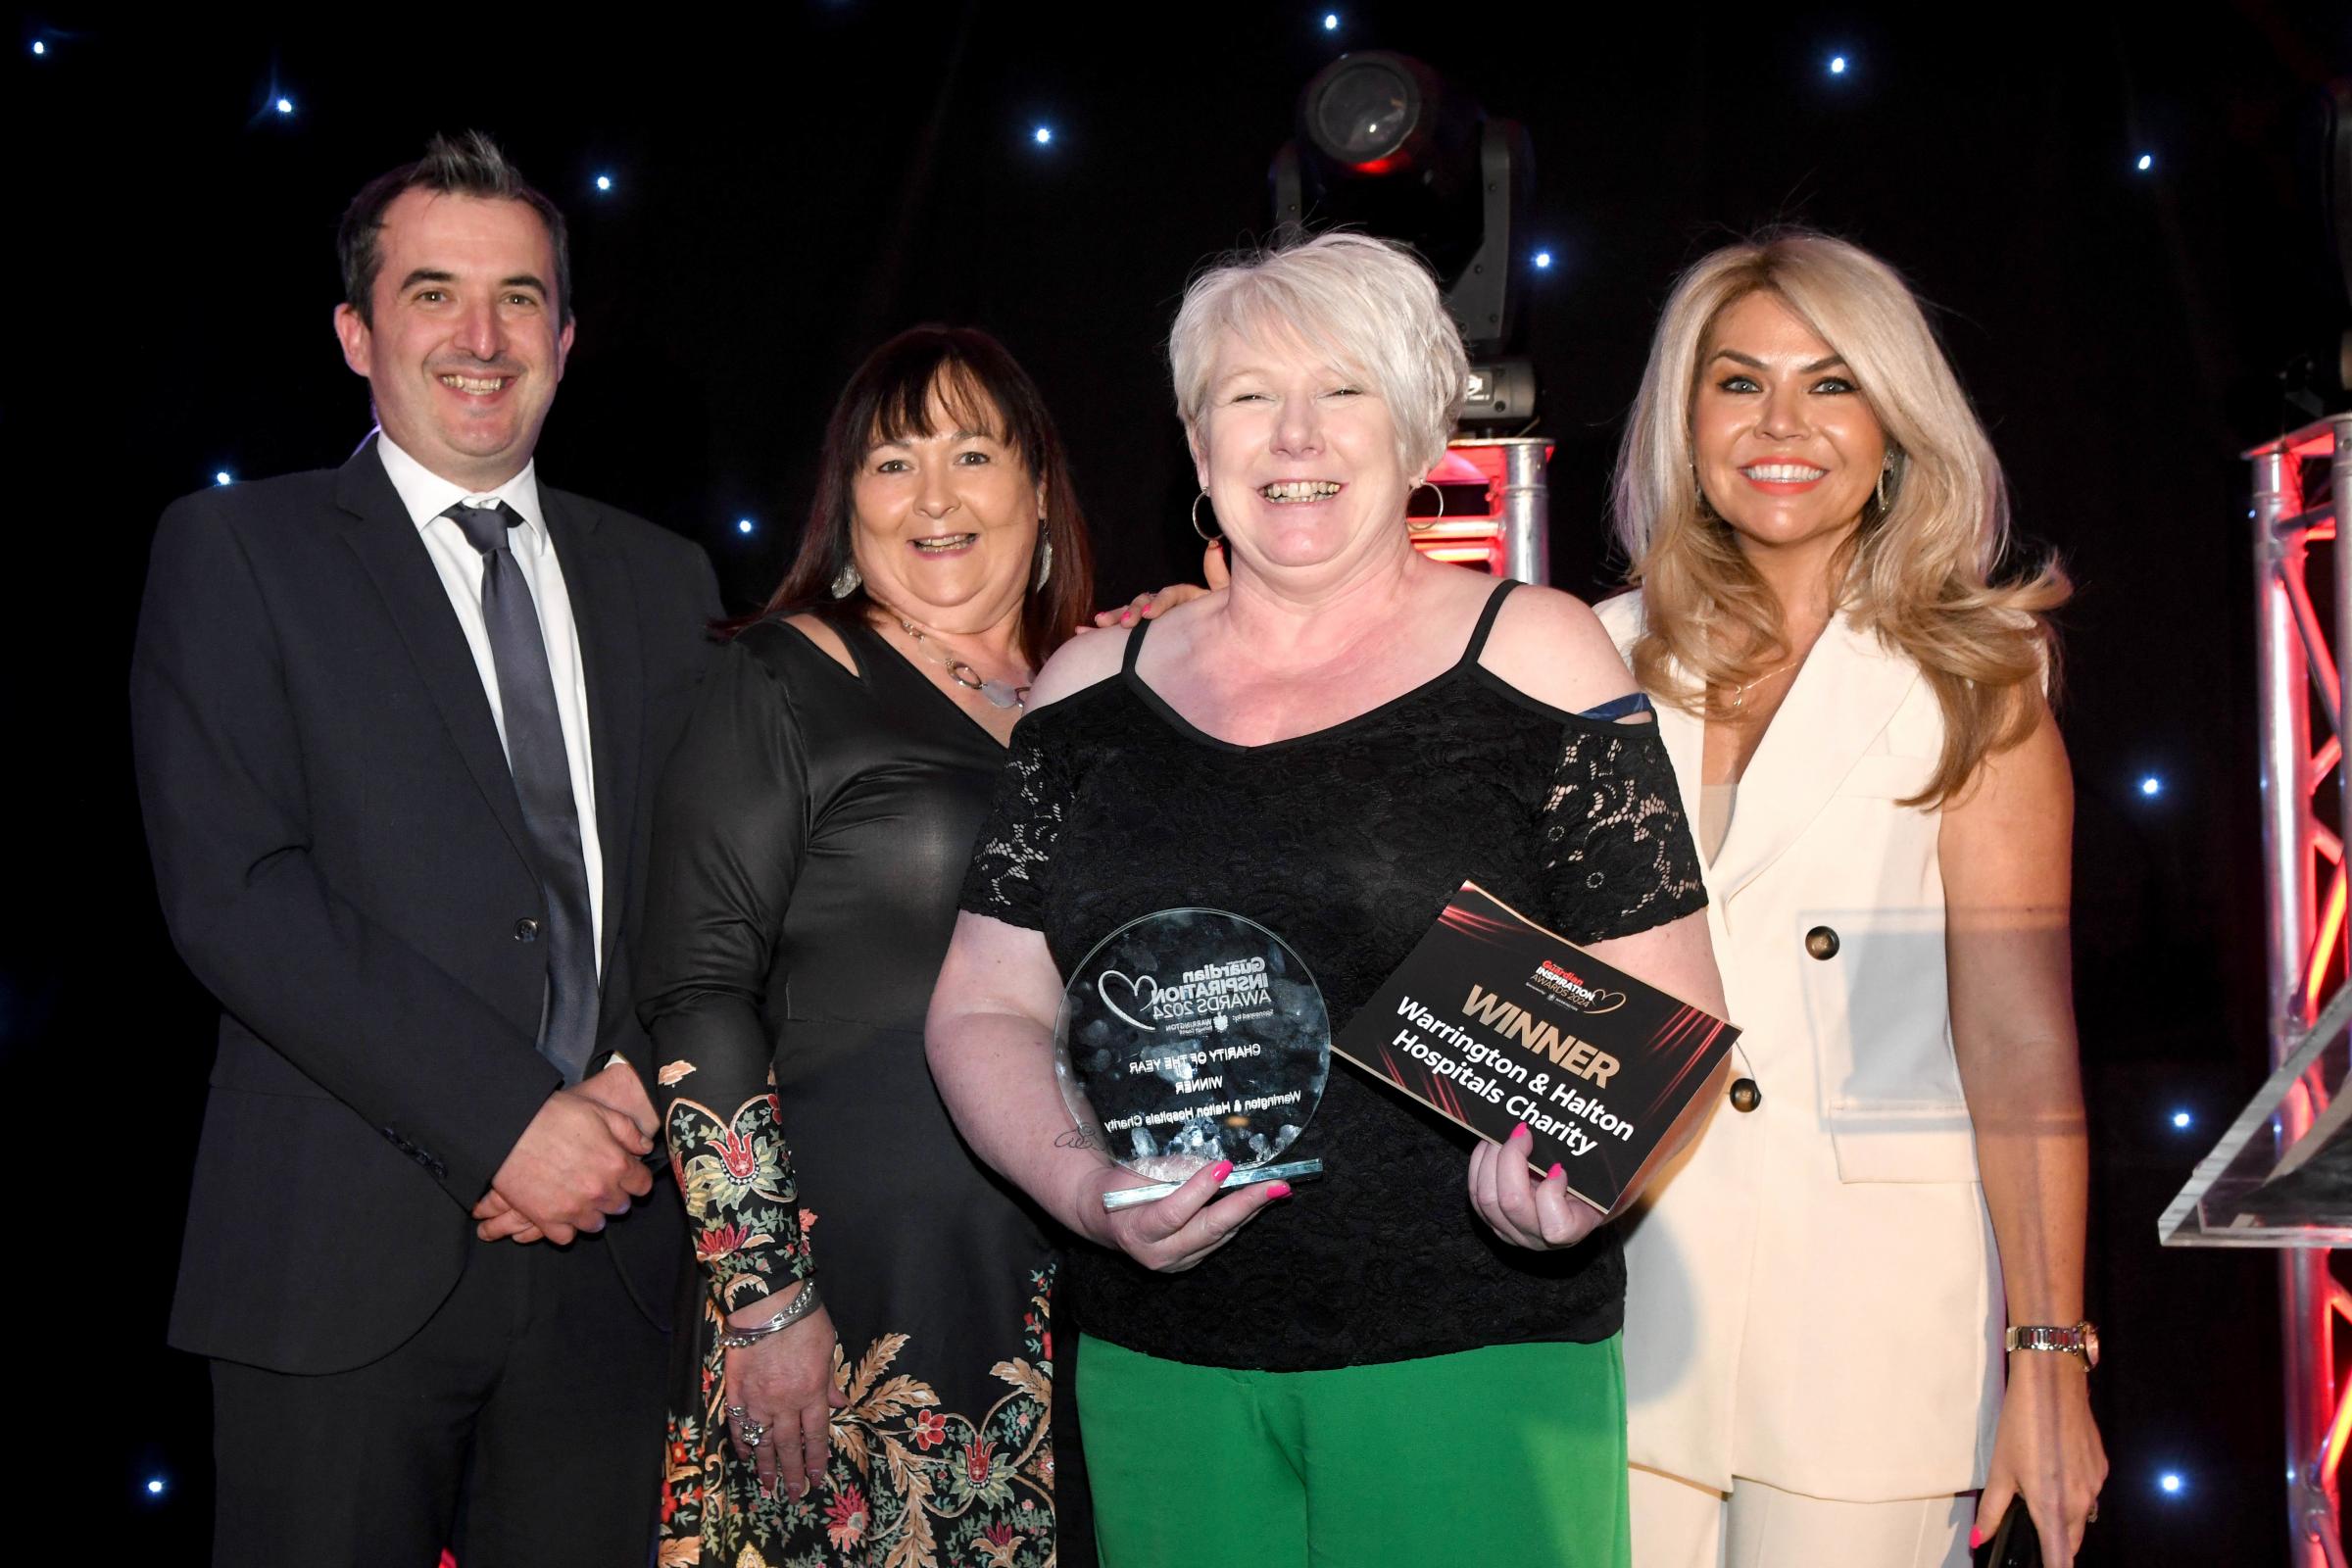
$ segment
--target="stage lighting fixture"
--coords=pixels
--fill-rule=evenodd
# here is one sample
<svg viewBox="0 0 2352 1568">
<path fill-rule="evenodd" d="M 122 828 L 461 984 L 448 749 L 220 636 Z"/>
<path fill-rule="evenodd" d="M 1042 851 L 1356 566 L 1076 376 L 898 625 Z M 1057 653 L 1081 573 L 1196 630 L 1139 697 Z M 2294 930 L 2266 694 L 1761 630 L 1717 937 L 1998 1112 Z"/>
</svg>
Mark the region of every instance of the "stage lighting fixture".
<svg viewBox="0 0 2352 1568">
<path fill-rule="evenodd" d="M 281 116 L 290 116 L 294 111 L 293 101 L 283 96 L 276 98 L 274 107 Z"/>
<path fill-rule="evenodd" d="M 2193 1118 L 2190 1112 L 2186 1110 L 2176 1110 L 2171 1117 L 2171 1123 L 2177 1130 L 2187 1130 L 2193 1125 Z"/>
<path fill-rule="evenodd" d="M 31 45 L 31 53 L 37 57 L 47 54 L 47 46 L 43 40 L 34 40 Z"/>
<path fill-rule="evenodd" d="M 1552 254 L 1547 250 L 1539 250 L 1533 258 L 1533 266 L 1540 270 L 1546 270 L 1550 269 L 1553 263 Z"/>
<path fill-rule="evenodd" d="M 610 192 L 612 188 L 613 182 L 612 177 L 608 174 L 598 174 L 595 179 L 595 186 L 601 192 Z"/>
<path fill-rule="evenodd" d="M 1032 137 L 1035 143 L 1041 146 L 1050 145 L 1054 138 L 1054 132 L 1050 126 L 1040 125 L 1033 130 Z"/>
<path fill-rule="evenodd" d="M 1289 233 L 1347 226 L 1409 243 L 1431 264 L 1472 356 L 1474 393 L 1463 423 L 1523 425 L 1534 416 L 1534 371 L 1528 361 L 1511 359 L 1519 347 L 1519 294 L 1533 260 L 1520 239 L 1532 174 L 1531 145 L 1519 123 L 1487 114 L 1477 102 L 1419 60 L 1387 50 L 1343 54 L 1311 77 L 1298 99 L 1294 139 L 1276 154 L 1271 172 L 1277 225 Z"/>
<path fill-rule="evenodd" d="M 2139 779 L 2138 790 L 2143 797 L 2156 797 L 2162 793 L 2163 787 L 2161 779 L 2153 774 Z"/>
<path fill-rule="evenodd" d="M 1841 75 L 1845 74 L 1848 68 L 1847 58 L 1838 54 L 1830 60 L 1828 68 L 1830 73 L 1834 75 Z"/>
<path fill-rule="evenodd" d="M 736 526 L 740 535 L 751 535 L 755 530 L 755 525 L 752 519 L 748 517 L 738 518 Z"/>
<path fill-rule="evenodd" d="M 2165 1472 L 2159 1478 L 2158 1485 L 2161 1492 L 2168 1495 L 2175 1495 L 2182 1491 L 2185 1483 L 2182 1477 L 2176 1472 Z"/>
<path fill-rule="evenodd" d="M 2152 154 L 2143 153 L 2136 159 L 2134 167 L 2139 172 L 2145 172 L 2152 170 L 2154 160 Z"/>
<path fill-rule="evenodd" d="M 1336 31 L 1340 24 L 1340 19 L 1336 13 L 1327 13 L 1322 20 L 1322 25 L 1325 31 Z"/>
<path fill-rule="evenodd" d="M 163 1478 L 157 1477 L 148 1480 L 145 1484 L 145 1493 L 152 1497 L 160 1497 L 167 1492 L 167 1484 Z"/>
<path fill-rule="evenodd" d="M 217 470 L 214 476 L 216 485 L 224 486 L 233 482 L 233 476 L 228 470 Z"/>
</svg>

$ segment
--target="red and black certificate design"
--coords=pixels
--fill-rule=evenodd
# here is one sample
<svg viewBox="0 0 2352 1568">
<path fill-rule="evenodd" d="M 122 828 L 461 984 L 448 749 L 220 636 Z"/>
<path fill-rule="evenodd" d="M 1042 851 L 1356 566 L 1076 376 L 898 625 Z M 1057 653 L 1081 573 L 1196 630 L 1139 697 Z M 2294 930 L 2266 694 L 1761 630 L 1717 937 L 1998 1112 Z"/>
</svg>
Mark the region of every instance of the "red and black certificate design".
<svg viewBox="0 0 2352 1568">
<path fill-rule="evenodd" d="M 1597 1209 L 1610 1213 L 1638 1183 L 1664 1134 L 1707 1081 L 1740 1032 L 1735 1027 L 1594 958 L 1590 953 L 1526 919 L 1474 883 L 1465 883 L 1408 956 L 1332 1043 L 1335 1051 L 1378 1078 L 1490 1141 L 1502 1142 L 1523 1121 L 1534 1135 L 1530 1162 L 1540 1174 L 1560 1163 L 1571 1191 Z"/>
</svg>

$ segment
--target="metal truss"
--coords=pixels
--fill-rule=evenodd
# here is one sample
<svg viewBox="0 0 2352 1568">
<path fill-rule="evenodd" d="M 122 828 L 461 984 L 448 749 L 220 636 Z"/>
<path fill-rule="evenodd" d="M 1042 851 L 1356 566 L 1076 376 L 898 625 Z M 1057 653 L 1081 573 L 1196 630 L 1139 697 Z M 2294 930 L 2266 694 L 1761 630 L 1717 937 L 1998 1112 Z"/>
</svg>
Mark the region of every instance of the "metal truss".
<svg viewBox="0 0 2352 1568">
<path fill-rule="evenodd" d="M 1413 544 L 1428 557 L 1541 585 L 1549 582 L 1547 479 L 1545 468 L 1553 447 L 1547 439 L 1537 437 L 1492 438 L 1456 437 L 1429 478 L 1455 498 L 1439 518 L 1415 520 Z"/>
<path fill-rule="evenodd" d="M 2305 1045 L 2326 1000 L 2345 986 L 2341 957 L 2347 892 L 2344 841 L 2352 835 L 2352 761 L 2345 749 L 2343 663 L 2314 609 L 2309 546 L 2337 538 L 2337 515 L 2352 499 L 2352 414 L 2317 423 L 2251 451 L 2261 737 L 2261 779 L 2267 922 L 2267 1033 L 2274 1070 Z M 2337 1471 L 2352 1424 L 2352 1392 L 2338 1386 L 2333 1344 L 2338 1319 L 2352 1319 L 2352 1296 L 2331 1272 L 2329 1245 L 2343 1243 L 2323 1225 L 2280 1253 L 2290 1561 L 2297 1568 L 2344 1568 Z M 2309 1066 L 2291 1076 L 2270 1116 L 2275 1152 L 2282 1160 L 2319 1122 L 2324 1142 L 2352 1107 L 2351 1091 L 2329 1115 L 2330 1089 L 2321 1054 L 2306 1051 Z M 2339 641 L 2352 632 L 2352 538 L 2331 549 L 2332 625 Z M 2306 466 L 2327 461 L 2331 480 L 2326 499 L 2306 506 Z M 2332 782 L 2335 825 L 2323 821 L 2316 798 Z M 2315 709 L 2328 733 L 2314 748 Z"/>
</svg>

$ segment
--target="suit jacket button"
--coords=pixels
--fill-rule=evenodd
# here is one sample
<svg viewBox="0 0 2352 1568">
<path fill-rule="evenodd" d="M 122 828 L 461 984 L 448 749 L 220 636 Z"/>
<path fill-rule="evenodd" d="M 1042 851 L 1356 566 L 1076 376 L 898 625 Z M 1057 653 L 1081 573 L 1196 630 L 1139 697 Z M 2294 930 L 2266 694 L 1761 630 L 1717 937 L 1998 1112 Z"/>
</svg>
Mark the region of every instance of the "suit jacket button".
<svg viewBox="0 0 2352 1568">
<path fill-rule="evenodd" d="M 1804 944 L 1807 953 L 1815 959 L 1826 960 L 1835 956 L 1839 950 L 1840 943 L 1837 932 L 1826 924 L 1812 927 L 1805 935 Z"/>
<path fill-rule="evenodd" d="M 1734 1109 L 1742 1113 L 1751 1112 L 1759 1106 L 1762 1099 L 1760 1087 L 1752 1078 L 1742 1077 L 1736 1080 L 1730 1087 L 1729 1098 Z"/>
<path fill-rule="evenodd" d="M 517 942 L 526 943 L 536 942 L 539 931 L 539 923 L 534 919 L 526 917 L 516 920 L 514 929 L 514 938 Z"/>
</svg>

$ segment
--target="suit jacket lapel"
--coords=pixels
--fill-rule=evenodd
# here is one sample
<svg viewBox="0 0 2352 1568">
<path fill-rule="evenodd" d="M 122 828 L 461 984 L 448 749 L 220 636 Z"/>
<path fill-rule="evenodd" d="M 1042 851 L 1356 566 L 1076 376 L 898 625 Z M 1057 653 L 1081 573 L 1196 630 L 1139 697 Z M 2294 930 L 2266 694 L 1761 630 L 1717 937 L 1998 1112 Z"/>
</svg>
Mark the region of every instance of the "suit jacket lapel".
<svg viewBox="0 0 2352 1568">
<path fill-rule="evenodd" d="M 1920 677 L 1915 664 L 1884 648 L 1873 633 L 1857 628 L 1843 614 L 1833 619 L 1800 670 L 1740 782 L 1732 821 L 1708 880 L 1716 897 L 1729 899 L 1769 866 L 1809 827 L 1856 762 L 1886 726 Z M 1689 778 L 1699 778 L 1699 751 L 1692 746 Z"/>
<path fill-rule="evenodd" d="M 335 501 L 351 519 L 345 536 L 375 583 L 457 749 L 495 816 L 527 865 L 531 857 L 514 782 L 473 656 L 451 607 L 446 588 L 369 440 L 341 467 L 335 484 Z"/>
<path fill-rule="evenodd" d="M 594 503 L 542 486 L 541 500 L 572 611 L 585 672 L 598 832 L 603 861 L 603 950 L 605 973 L 612 971 L 626 895 L 640 757 L 643 676 L 635 593 L 624 564 L 602 530 Z"/>
</svg>

